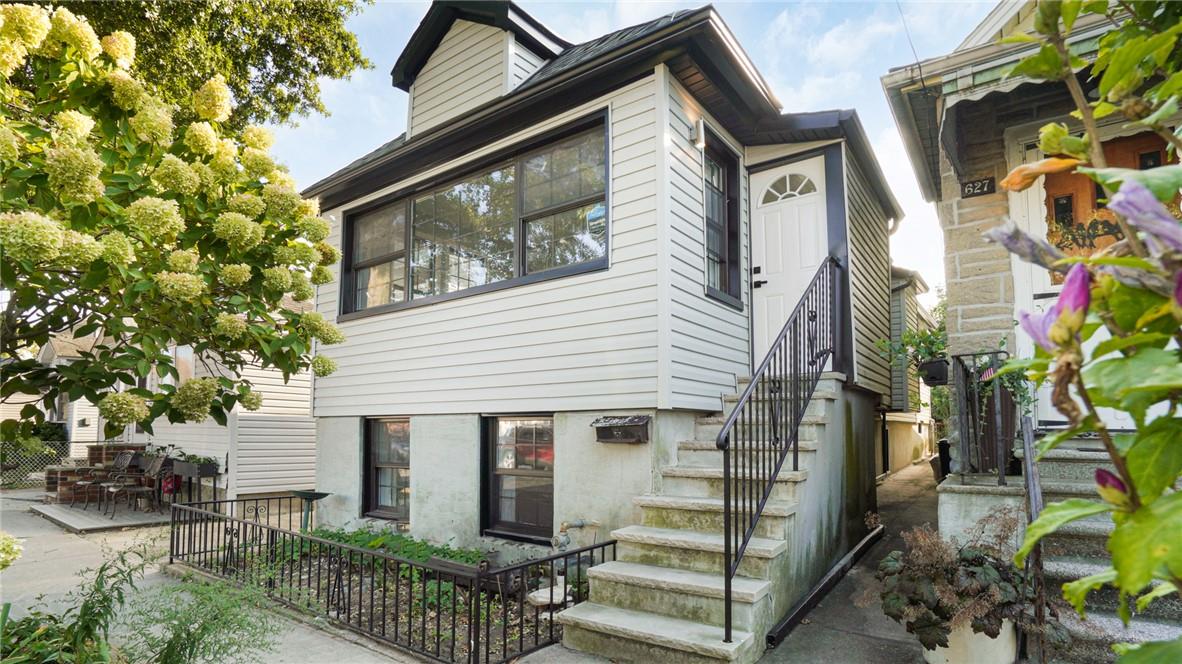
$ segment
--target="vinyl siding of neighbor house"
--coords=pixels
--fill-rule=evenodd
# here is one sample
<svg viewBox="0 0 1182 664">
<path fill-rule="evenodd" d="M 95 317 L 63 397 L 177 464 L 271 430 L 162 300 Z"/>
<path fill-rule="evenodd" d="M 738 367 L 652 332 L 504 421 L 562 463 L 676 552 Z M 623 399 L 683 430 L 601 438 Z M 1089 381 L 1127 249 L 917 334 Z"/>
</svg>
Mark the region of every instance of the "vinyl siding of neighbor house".
<svg viewBox="0 0 1182 664">
<path fill-rule="evenodd" d="M 457 19 L 416 77 L 410 91 L 409 126 L 408 136 L 412 136 L 457 117 L 504 94 L 506 90 L 506 61 L 508 54 L 506 32 L 499 28 Z"/>
<path fill-rule="evenodd" d="M 509 69 L 509 80 L 508 89 L 514 89 L 523 82 L 547 61 L 512 39 L 511 33 L 506 32 L 507 38 L 511 40 L 510 46 Z"/>
<path fill-rule="evenodd" d="M 549 119 L 524 132 L 473 151 L 466 159 L 476 159 L 605 108 L 609 110 L 610 160 L 609 220 L 610 269 L 341 322 L 347 342 L 320 349 L 340 365 L 336 374 L 315 380 L 315 417 L 452 413 L 546 411 L 655 407 L 657 400 L 657 136 L 654 77 L 648 76 L 588 104 Z M 429 170 L 325 214 L 332 224 L 331 243 L 341 246 L 341 222 L 347 209 L 416 183 L 427 181 L 463 164 L 459 160 Z M 316 308 L 331 320 L 339 314 L 339 278 L 318 288 Z"/>
<path fill-rule="evenodd" d="M 703 108 L 670 75 L 666 75 L 668 104 L 668 172 L 669 220 L 670 338 L 670 407 L 718 411 L 721 395 L 734 392 L 736 376 L 749 373 L 749 344 L 747 270 L 748 246 L 748 214 L 747 177 L 742 157 L 738 157 L 740 171 L 741 287 L 744 309 L 740 311 L 707 296 L 705 290 L 703 154 L 692 142 L 693 123 L 704 114 Z M 707 125 L 742 153 L 742 149 L 718 124 L 707 117 Z"/>
<path fill-rule="evenodd" d="M 252 367 L 243 371 L 243 375 L 265 399 L 259 411 L 238 410 L 236 414 L 237 434 L 232 464 L 235 470 L 235 488 L 238 494 L 261 493 L 298 489 L 310 489 L 315 487 L 315 422 L 311 416 L 311 377 L 306 373 L 294 375 L 285 384 L 281 373 L 275 370 Z"/>
<path fill-rule="evenodd" d="M 919 399 L 920 383 L 918 376 L 905 361 L 891 363 L 891 409 L 903 411 L 920 411 Z M 891 340 L 897 341 L 901 340 L 903 332 L 908 329 L 917 330 L 920 322 L 918 304 L 914 286 L 910 284 L 902 287 L 897 283 L 898 290 L 893 291 L 891 297 Z"/>
<path fill-rule="evenodd" d="M 889 363 L 881 354 L 876 346 L 877 340 L 890 338 L 890 264 L 888 226 L 889 217 L 872 193 L 863 171 L 847 150 L 843 160 L 846 165 L 847 195 L 847 209 L 850 257 L 850 283 L 854 328 L 855 384 L 882 395 L 884 403 L 889 403 L 891 391 L 891 373 Z"/>
</svg>

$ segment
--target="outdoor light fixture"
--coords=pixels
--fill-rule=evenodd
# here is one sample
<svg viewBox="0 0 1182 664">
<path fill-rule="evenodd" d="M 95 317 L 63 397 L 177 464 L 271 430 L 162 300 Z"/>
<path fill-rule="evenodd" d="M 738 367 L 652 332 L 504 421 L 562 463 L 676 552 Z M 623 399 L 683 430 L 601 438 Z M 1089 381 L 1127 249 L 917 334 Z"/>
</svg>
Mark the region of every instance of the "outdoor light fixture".
<svg viewBox="0 0 1182 664">
<path fill-rule="evenodd" d="M 706 145 L 706 128 L 704 119 L 700 118 L 694 123 L 691 135 L 692 139 L 696 148 L 700 149 L 704 149 Z"/>
</svg>

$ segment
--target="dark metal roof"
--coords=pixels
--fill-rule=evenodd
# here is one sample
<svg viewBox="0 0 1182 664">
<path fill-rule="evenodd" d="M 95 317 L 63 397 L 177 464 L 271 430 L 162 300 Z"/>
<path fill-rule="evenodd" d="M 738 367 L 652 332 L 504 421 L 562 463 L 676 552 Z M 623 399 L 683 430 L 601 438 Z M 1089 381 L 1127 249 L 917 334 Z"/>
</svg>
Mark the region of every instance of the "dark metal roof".
<svg viewBox="0 0 1182 664">
<path fill-rule="evenodd" d="M 537 84 L 611 51 L 622 48 L 675 22 L 698 10 L 680 10 L 647 22 L 618 30 L 589 41 L 568 48 L 555 58 L 542 66 L 519 86 L 519 90 Z"/>
<path fill-rule="evenodd" d="M 552 59 L 571 47 L 570 43 L 555 34 L 544 25 L 522 10 L 515 3 L 505 0 L 435 0 L 415 31 L 397 60 L 391 72 L 392 82 L 395 87 L 407 90 L 455 21 L 461 19 L 492 26 L 513 32 L 520 43 L 543 59 Z"/>
</svg>

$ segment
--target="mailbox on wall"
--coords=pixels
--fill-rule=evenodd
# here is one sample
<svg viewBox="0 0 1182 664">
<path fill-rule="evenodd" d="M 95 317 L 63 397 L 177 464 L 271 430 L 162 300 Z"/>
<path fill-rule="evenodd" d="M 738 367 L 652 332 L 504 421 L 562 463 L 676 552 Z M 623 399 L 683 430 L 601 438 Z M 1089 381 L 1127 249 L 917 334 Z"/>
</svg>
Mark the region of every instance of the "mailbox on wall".
<svg viewBox="0 0 1182 664">
<path fill-rule="evenodd" d="M 652 416 L 644 415 L 635 415 L 631 416 L 607 416 L 598 418 L 590 424 L 596 429 L 596 441 L 606 443 L 625 443 L 632 444 L 647 443 L 649 439 L 649 424 Z"/>
</svg>

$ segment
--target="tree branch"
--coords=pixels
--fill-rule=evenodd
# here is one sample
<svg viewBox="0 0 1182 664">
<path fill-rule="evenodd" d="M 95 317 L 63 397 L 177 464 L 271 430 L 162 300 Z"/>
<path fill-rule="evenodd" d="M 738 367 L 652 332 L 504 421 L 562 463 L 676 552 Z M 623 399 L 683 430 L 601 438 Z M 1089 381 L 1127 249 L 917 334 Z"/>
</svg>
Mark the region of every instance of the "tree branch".
<svg viewBox="0 0 1182 664">
<path fill-rule="evenodd" d="M 1075 385 L 1080 397 L 1088 413 L 1094 420 L 1097 433 L 1104 445 L 1108 454 L 1127 489 L 1130 500 L 1130 506 L 1134 511 L 1142 505 L 1138 493 L 1124 458 L 1119 452 L 1106 425 L 1099 415 L 1084 384 L 1081 376 L 1077 374 L 1075 378 Z"/>
</svg>

